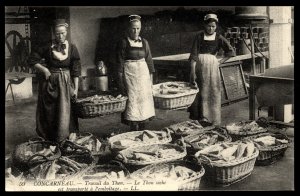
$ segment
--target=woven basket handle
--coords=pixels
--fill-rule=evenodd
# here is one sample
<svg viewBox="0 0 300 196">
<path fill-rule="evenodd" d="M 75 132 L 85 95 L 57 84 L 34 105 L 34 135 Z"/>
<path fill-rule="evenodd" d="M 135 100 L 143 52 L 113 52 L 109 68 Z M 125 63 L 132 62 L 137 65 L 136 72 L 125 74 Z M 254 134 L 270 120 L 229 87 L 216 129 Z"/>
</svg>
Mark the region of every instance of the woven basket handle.
<svg viewBox="0 0 300 196">
<path fill-rule="evenodd" d="M 167 137 L 171 137 L 171 130 L 168 128 L 162 130 L 166 131 L 167 135 Z"/>
<path fill-rule="evenodd" d="M 111 160 L 109 163 L 116 165 L 121 167 L 123 171 L 124 170 L 126 173 L 126 175 L 129 175 L 131 173 L 129 171 L 122 162 L 115 160 Z"/>
<path fill-rule="evenodd" d="M 91 154 L 91 151 L 85 147 L 82 146 L 70 141 L 71 140 L 66 140 L 60 145 L 64 146 L 62 145 L 68 145 L 75 150 L 72 151 L 74 152 L 79 149 L 85 151 L 86 151 L 86 152 Z"/>
<path fill-rule="evenodd" d="M 61 158 L 61 150 L 60 152 L 59 148 L 55 149 L 57 150 L 56 154 L 55 152 L 53 156 L 47 157 L 43 155 L 39 154 L 32 155 L 27 161 L 27 164 L 30 165 L 32 160 L 33 160 L 33 158 L 37 157 L 41 157 L 45 160 L 41 162 L 52 161 L 59 158 L 60 156 Z"/>
<path fill-rule="evenodd" d="M 185 153 L 186 151 L 186 144 L 182 136 L 181 138 L 175 141 L 175 143 L 182 147 L 183 147 Z"/>
<path fill-rule="evenodd" d="M 175 132 L 175 131 L 167 127 L 166 126 L 163 130 L 167 132 L 167 133 L 174 134 Z"/>
<path fill-rule="evenodd" d="M 209 165 L 212 167 L 213 166 L 212 163 L 211 159 L 208 157 L 202 154 L 199 155 L 200 163 L 202 158 L 202 161 L 204 158 L 207 162 L 208 160 Z"/>
<path fill-rule="evenodd" d="M 189 155 L 183 158 L 185 159 L 182 159 L 186 162 L 193 164 L 199 163 L 199 160 L 193 155 Z"/>
<path fill-rule="evenodd" d="M 116 159 L 120 159 L 119 160 L 124 162 L 125 164 L 127 161 L 126 155 L 125 157 L 123 154 L 124 153 L 119 152 L 117 156 L 116 155 Z"/>
<path fill-rule="evenodd" d="M 257 124 L 262 127 L 265 128 L 269 126 L 269 121 L 264 117 L 259 117 L 256 121 Z"/>
</svg>

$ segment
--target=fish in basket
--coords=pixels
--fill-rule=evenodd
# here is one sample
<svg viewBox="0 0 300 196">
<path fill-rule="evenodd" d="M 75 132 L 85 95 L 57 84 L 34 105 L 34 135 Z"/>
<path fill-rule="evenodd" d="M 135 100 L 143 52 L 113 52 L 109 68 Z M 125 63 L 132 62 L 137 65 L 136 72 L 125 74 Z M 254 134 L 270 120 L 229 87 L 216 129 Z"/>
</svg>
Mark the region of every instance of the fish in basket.
<svg viewBox="0 0 300 196">
<path fill-rule="evenodd" d="M 187 82 L 179 82 L 173 81 L 175 82 L 169 82 L 161 83 L 153 85 L 153 94 L 155 107 L 159 109 L 168 109 L 166 110 L 179 109 L 186 108 L 190 106 L 193 103 L 197 93 L 199 92 L 199 89 L 191 84 Z"/>
<path fill-rule="evenodd" d="M 47 180 L 57 180 L 61 179 L 65 180 L 70 179 L 75 175 L 83 170 L 88 167 L 88 164 L 80 163 L 77 162 L 64 156 L 63 156 L 51 161 L 47 161 L 30 168 L 25 174 L 26 178 L 26 180 L 36 180 L 40 179 Z"/>
<path fill-rule="evenodd" d="M 163 131 L 143 130 L 145 131 L 135 131 L 118 134 L 108 138 L 108 142 L 110 146 L 111 150 L 117 152 L 125 149 L 129 147 L 135 147 L 144 145 L 155 144 L 162 144 L 171 142 L 172 139 L 169 130 Z"/>
<path fill-rule="evenodd" d="M 268 133 L 262 133 L 254 136 L 250 136 L 246 138 L 249 139 L 253 141 L 255 145 L 259 150 L 259 154 L 258 156 L 255 164 L 258 165 L 264 166 L 265 165 L 269 165 L 274 163 L 281 159 L 284 156 L 285 152 L 289 146 L 290 142 L 290 140 L 286 135 L 279 133 L 270 133 L 266 132 Z"/>
<path fill-rule="evenodd" d="M 213 145 L 207 147 L 197 152 L 195 156 L 204 167 L 206 172 L 205 178 L 214 185 L 228 186 L 232 184 L 240 181 L 251 175 L 252 171 L 253 171 L 256 159 L 259 153 L 259 151 L 251 140 L 242 140 L 244 141 L 230 142 L 226 142 Z"/>
<path fill-rule="evenodd" d="M 79 118 L 91 118 L 95 117 L 102 116 L 114 113 L 122 112 L 124 111 L 126 107 L 126 103 L 128 98 L 125 96 L 119 95 L 115 97 L 111 95 L 93 95 L 95 96 L 85 97 L 87 98 L 77 99 L 75 102 L 75 109 L 76 113 Z"/>
<path fill-rule="evenodd" d="M 205 170 L 203 166 L 186 160 L 180 160 L 178 161 L 174 161 L 166 163 L 162 163 L 149 165 L 142 168 L 132 173 L 130 176 L 131 179 L 152 180 L 164 180 L 169 182 L 178 187 L 178 190 L 184 191 L 189 190 L 199 190 L 200 185 L 202 176 L 205 174 Z"/>
<path fill-rule="evenodd" d="M 205 130 L 209 130 L 213 127 L 209 127 L 205 128 L 196 120 L 187 120 L 189 121 L 185 121 L 171 125 L 162 129 L 163 130 L 169 130 L 174 140 L 176 140 L 191 134 L 196 133 L 201 133 L 205 131 Z"/>
<path fill-rule="evenodd" d="M 181 140 L 180 140 L 175 144 L 169 144 L 171 143 L 163 144 L 154 144 L 135 147 L 128 148 L 119 152 L 115 159 L 121 161 L 127 166 L 142 166 L 159 163 L 168 162 L 181 159 L 187 155 L 185 143 Z"/>
<path fill-rule="evenodd" d="M 130 173 L 127 169 L 121 162 L 113 160 L 112 160 L 105 164 L 93 164 L 88 167 L 80 172 L 75 175 L 77 176 L 73 176 L 74 179 L 81 180 L 118 180 L 123 181 L 127 179 L 130 175 Z"/>
<path fill-rule="evenodd" d="M 230 123 L 225 126 L 228 133 L 232 138 L 233 141 L 236 141 L 245 137 L 254 135 L 266 132 L 268 131 L 266 126 L 259 121 L 253 121 L 249 120 L 251 121 L 243 121 Z"/>
<path fill-rule="evenodd" d="M 219 143 L 225 142 L 229 142 L 232 140 L 225 129 L 220 127 L 211 126 L 210 125 L 209 130 L 207 126 L 206 129 L 204 132 L 202 131 L 198 133 L 197 132 L 184 137 L 184 141 L 186 142 L 187 149 L 187 153 L 190 154 L 194 154 L 198 151 L 201 150 L 206 147 L 212 145 Z"/>
<path fill-rule="evenodd" d="M 90 164 L 93 162 L 97 162 L 100 155 L 102 154 L 101 143 L 94 135 L 88 132 L 83 132 L 85 133 L 71 133 L 68 138 L 61 143 L 60 146 L 62 153 L 62 155 L 66 156 L 71 159 L 78 161 L 78 162 Z"/>
</svg>

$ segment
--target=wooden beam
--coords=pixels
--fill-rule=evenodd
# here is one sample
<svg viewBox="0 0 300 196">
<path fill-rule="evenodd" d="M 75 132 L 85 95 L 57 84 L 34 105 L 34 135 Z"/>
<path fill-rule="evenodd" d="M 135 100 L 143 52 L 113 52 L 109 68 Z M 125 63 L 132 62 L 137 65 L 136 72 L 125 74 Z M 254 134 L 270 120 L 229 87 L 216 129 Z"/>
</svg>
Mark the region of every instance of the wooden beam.
<svg viewBox="0 0 300 196">
<path fill-rule="evenodd" d="M 183 54 L 172 55 L 157 57 L 153 57 L 153 60 L 158 63 L 158 62 L 169 61 L 188 61 L 188 60 L 190 53 L 185 53 Z M 243 60 L 250 59 L 252 58 L 252 55 L 250 54 L 246 54 L 244 55 L 240 55 L 233 57 L 229 58 L 225 63 L 226 63 Z M 264 57 L 268 58 L 269 56 L 269 52 L 267 51 L 263 52 L 262 53 L 262 54 L 258 52 L 259 53 L 254 53 L 254 56 L 255 58 L 260 57 Z M 218 60 L 221 60 L 223 58 L 218 58 Z"/>
</svg>

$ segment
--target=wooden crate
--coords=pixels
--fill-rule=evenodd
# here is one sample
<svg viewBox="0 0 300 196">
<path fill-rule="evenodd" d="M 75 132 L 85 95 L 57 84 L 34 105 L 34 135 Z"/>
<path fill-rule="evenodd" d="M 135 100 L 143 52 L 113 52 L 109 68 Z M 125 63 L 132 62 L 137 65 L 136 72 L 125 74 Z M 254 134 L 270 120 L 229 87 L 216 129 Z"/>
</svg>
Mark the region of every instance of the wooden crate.
<svg viewBox="0 0 300 196">
<path fill-rule="evenodd" d="M 229 104 L 229 103 L 238 101 L 249 98 L 248 97 L 248 93 L 242 68 L 240 60 L 239 61 L 227 63 L 220 65 L 221 83 L 221 90 L 222 102 L 221 100 L 222 105 Z"/>
</svg>

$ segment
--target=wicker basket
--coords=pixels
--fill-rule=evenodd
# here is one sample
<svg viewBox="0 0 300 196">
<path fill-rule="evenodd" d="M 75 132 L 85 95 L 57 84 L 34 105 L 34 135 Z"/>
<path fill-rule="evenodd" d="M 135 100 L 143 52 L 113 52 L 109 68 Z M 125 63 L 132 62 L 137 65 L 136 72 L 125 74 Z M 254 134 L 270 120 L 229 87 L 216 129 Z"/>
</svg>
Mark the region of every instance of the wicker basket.
<svg viewBox="0 0 300 196">
<path fill-rule="evenodd" d="M 106 172 L 111 173 L 109 172 L 113 171 L 117 173 L 121 171 L 125 172 L 124 173 L 124 176 L 119 176 L 115 178 L 111 179 L 112 180 L 124 180 L 121 178 L 127 178 L 130 176 L 130 172 L 128 170 L 121 162 L 112 160 L 105 164 L 96 165 L 98 164 L 92 164 L 83 170 L 72 176 L 72 178 L 78 180 L 78 179 L 83 180 L 101 180 L 102 177 L 101 176 L 93 175 L 96 174 L 99 172 Z M 105 179 L 107 178 L 102 178 Z"/>
<path fill-rule="evenodd" d="M 163 128 L 163 130 L 169 130 L 171 133 L 173 137 L 176 140 L 194 133 L 201 133 L 205 131 L 206 130 L 210 130 L 214 128 L 215 127 L 205 127 L 205 128 L 196 120 L 190 120 L 186 121 L 171 125 L 167 127 Z"/>
<path fill-rule="evenodd" d="M 284 155 L 289 145 L 290 144 L 284 144 L 273 146 L 264 146 L 257 145 L 256 142 L 252 141 L 255 143 L 257 148 L 259 149 L 259 154 L 258 156 L 255 164 L 257 165 L 264 166 L 272 164 L 276 162 L 281 159 Z M 289 141 L 290 143 L 290 140 L 285 135 L 278 133 L 275 134 L 271 133 L 261 133 L 263 134 L 254 135 L 256 136 L 247 137 L 247 139 L 253 140 L 259 137 L 265 136 L 269 136 L 268 135 L 276 137 L 278 139 L 285 139 Z"/>
<path fill-rule="evenodd" d="M 125 165 L 134 166 L 143 166 L 153 164 L 169 162 L 181 159 L 187 155 L 185 143 L 183 141 L 179 141 L 181 145 L 171 144 L 154 144 L 148 145 L 129 148 L 126 149 L 119 152 L 119 153 L 116 157 L 116 159 L 122 161 Z M 149 160 L 137 160 L 131 159 L 129 158 L 133 156 L 133 153 L 140 152 L 142 152 L 151 153 L 151 149 L 173 149 L 177 151 L 177 153 L 173 154 L 174 153 L 166 154 L 162 157 L 157 156 L 153 156 L 153 159 Z"/>
<path fill-rule="evenodd" d="M 232 139 L 228 134 L 226 130 L 220 127 L 217 127 L 211 126 L 210 129 L 203 131 L 205 132 L 194 133 L 185 137 L 184 136 L 184 140 L 187 144 L 187 150 L 188 154 L 194 154 L 198 151 L 203 149 L 203 148 L 207 146 L 212 145 L 219 143 L 226 142 L 231 142 L 232 140 Z M 192 141 L 205 135 L 212 135 L 210 134 L 218 135 L 217 141 L 215 142 L 210 144 L 206 144 L 202 147 L 201 147 L 194 142 Z"/>
<path fill-rule="evenodd" d="M 234 141 L 240 140 L 246 137 L 252 136 L 263 133 L 267 132 L 267 128 L 263 127 L 265 128 L 253 131 L 232 131 L 228 129 L 226 129 L 229 135 L 231 136 L 233 142 Z M 246 123 L 250 123 L 254 121 L 240 121 Z"/>
<path fill-rule="evenodd" d="M 88 132 L 83 132 L 85 133 L 80 133 L 78 136 L 78 138 L 89 136 L 93 139 L 93 144 L 92 150 L 90 150 L 84 146 L 78 144 L 68 139 L 64 140 L 60 145 L 60 147 L 62 154 L 63 155 L 71 159 L 81 163 L 85 163 L 90 164 L 93 162 L 97 162 L 99 158 L 99 157 L 103 152 L 99 150 L 97 151 L 96 147 L 96 143 L 98 140 L 95 136 Z"/>
<path fill-rule="evenodd" d="M 205 169 L 207 179 L 215 185 L 219 186 L 228 186 L 244 179 L 250 175 L 254 168 L 255 162 L 257 157 L 259 153 L 259 151 L 256 147 L 252 155 L 248 157 L 244 157 L 239 159 L 226 162 L 221 162 L 211 161 L 209 158 L 204 155 L 195 155 L 203 165 Z"/>
<path fill-rule="evenodd" d="M 61 152 L 58 146 L 58 144 L 48 141 L 44 141 L 40 140 L 42 141 L 37 141 L 27 142 L 17 145 L 12 153 L 12 164 L 13 168 L 17 171 L 13 173 L 23 172 L 27 171 L 29 168 L 42 163 L 45 162 L 57 159 L 61 156 Z M 44 156 L 37 153 L 45 148 L 49 148 L 50 144 L 52 146 L 56 146 L 55 150 L 51 156 Z M 29 151 L 30 151 L 34 154 L 32 156 L 25 154 Z M 36 157 L 41 157 L 37 159 L 33 159 Z"/>
<path fill-rule="evenodd" d="M 139 141 L 132 143 L 128 147 L 115 144 L 115 142 L 120 140 L 123 139 L 129 139 L 134 140 L 134 138 L 142 134 L 145 131 L 136 131 L 128 132 L 120 134 L 113 136 L 108 139 L 108 142 L 112 151 L 117 152 L 125 149 L 129 147 L 136 147 L 145 145 L 158 144 L 163 144 L 171 142 L 172 138 L 169 131 L 168 130 L 166 131 L 150 131 L 157 134 L 158 135 L 164 132 L 166 133 L 166 137 L 159 137 L 159 139 L 157 140 Z"/>
<path fill-rule="evenodd" d="M 166 83 L 162 83 L 154 85 L 153 84 L 154 98 L 154 103 L 156 108 L 161 109 L 171 110 L 172 109 L 180 109 L 189 107 L 194 101 L 196 96 L 199 91 L 199 89 L 194 87 L 190 84 L 186 82 L 164 82 Z M 185 92 L 176 94 L 160 94 L 159 90 L 161 85 L 166 85 L 171 84 L 175 83 L 183 85 L 188 87 L 192 87 L 193 88 Z"/>
<path fill-rule="evenodd" d="M 202 176 L 205 174 L 205 170 L 203 166 L 189 163 L 184 161 L 173 161 L 175 162 L 164 163 L 149 165 L 132 173 L 130 177 L 134 179 L 144 179 L 143 176 L 146 173 L 150 174 L 153 173 L 158 173 L 165 170 L 165 168 L 170 168 L 172 165 L 177 166 L 183 166 L 188 168 L 194 171 L 192 175 L 187 178 L 178 180 L 177 179 L 175 183 L 178 185 L 178 190 L 183 191 L 188 191 L 199 190 L 200 185 Z"/>
<path fill-rule="evenodd" d="M 127 97 L 123 97 L 120 99 L 115 101 L 103 102 L 98 103 L 82 102 L 76 102 L 75 105 L 75 109 L 76 113 L 79 118 L 92 118 L 100 116 L 108 115 L 109 114 L 121 112 L 125 111 L 127 99 L 129 99 Z"/>
</svg>

